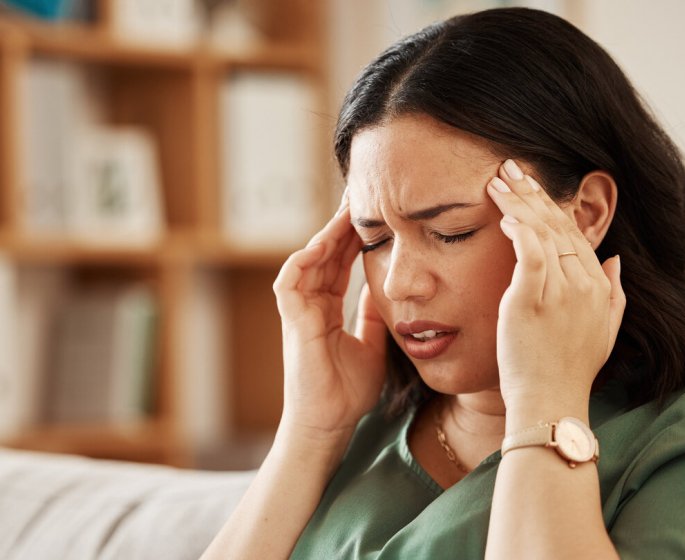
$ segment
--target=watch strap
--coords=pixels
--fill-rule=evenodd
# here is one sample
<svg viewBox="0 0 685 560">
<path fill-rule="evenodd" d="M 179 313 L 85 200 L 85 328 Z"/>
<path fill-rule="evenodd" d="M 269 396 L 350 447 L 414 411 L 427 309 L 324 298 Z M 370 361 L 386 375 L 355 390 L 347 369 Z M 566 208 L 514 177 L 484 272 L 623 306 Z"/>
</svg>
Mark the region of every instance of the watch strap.
<svg viewBox="0 0 685 560">
<path fill-rule="evenodd" d="M 516 448 L 534 446 L 548 446 L 552 444 L 553 440 L 553 431 L 555 423 L 541 423 L 506 436 L 503 441 L 501 451 L 502 456 L 509 451 Z"/>
<path fill-rule="evenodd" d="M 592 461 L 597 462 L 599 459 L 599 442 L 586 424 L 579 420 L 571 417 L 566 417 L 557 422 L 540 422 L 536 425 L 514 433 L 505 437 L 502 444 L 501 455 L 504 456 L 507 452 L 517 448 L 536 446 L 552 447 L 558 455 L 568 462 L 569 467 L 575 468 L 578 461 L 567 456 L 561 449 L 556 440 L 556 431 L 557 427 L 562 421 L 567 420 L 580 424 L 592 435 L 594 446 L 593 455 L 587 459 L 581 460 L 580 462 Z"/>
</svg>

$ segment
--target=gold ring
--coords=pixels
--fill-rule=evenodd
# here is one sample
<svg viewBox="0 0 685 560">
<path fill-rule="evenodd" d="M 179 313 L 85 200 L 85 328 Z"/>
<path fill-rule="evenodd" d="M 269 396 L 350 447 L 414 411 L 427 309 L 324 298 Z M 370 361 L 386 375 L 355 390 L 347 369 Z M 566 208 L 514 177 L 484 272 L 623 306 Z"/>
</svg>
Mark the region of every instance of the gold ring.
<svg viewBox="0 0 685 560">
<path fill-rule="evenodd" d="M 577 256 L 577 252 L 573 251 L 566 251 L 568 252 L 563 252 L 558 255 L 559 257 L 560 258 L 564 256 L 570 256 L 572 255 Z"/>
</svg>

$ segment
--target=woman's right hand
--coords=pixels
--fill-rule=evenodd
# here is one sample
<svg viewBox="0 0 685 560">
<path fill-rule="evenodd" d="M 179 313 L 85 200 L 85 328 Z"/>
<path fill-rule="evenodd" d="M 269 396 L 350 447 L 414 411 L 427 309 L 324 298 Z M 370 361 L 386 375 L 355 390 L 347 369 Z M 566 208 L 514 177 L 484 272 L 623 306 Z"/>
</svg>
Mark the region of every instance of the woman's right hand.
<svg viewBox="0 0 685 560">
<path fill-rule="evenodd" d="M 347 288 L 352 264 L 361 247 L 361 242 L 350 222 L 349 210 L 344 197 L 342 207 L 323 229 L 312 238 L 307 247 L 292 254 L 284 264 L 274 284 L 279 312 L 282 320 L 285 381 L 282 429 L 293 429 L 318 438 L 333 438 L 350 435 L 360 418 L 378 402 L 385 377 L 386 326 L 374 307 L 366 285 L 362 291 L 354 337 L 343 330 L 343 297 Z"/>
</svg>

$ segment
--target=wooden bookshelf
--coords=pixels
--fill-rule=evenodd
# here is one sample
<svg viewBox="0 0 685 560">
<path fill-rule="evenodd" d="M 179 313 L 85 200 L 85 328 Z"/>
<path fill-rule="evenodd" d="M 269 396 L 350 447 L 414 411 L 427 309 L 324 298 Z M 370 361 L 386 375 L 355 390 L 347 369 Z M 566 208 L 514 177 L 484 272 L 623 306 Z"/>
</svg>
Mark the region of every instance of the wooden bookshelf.
<svg viewBox="0 0 685 560">
<path fill-rule="evenodd" d="M 287 35 L 267 37 L 254 49 L 233 54 L 219 51 L 203 41 L 184 49 L 141 46 L 118 39 L 112 28 L 112 0 L 100 0 L 97 20 L 92 24 L 48 23 L 0 13 L 0 251 L 18 267 L 50 267 L 87 280 L 114 276 L 148 283 L 154 290 L 160 313 L 154 385 L 154 411 L 146 421 L 124 426 L 101 424 L 61 425 L 39 422 L 0 443 L 20 448 L 82 454 L 97 457 L 192 466 L 193 441 L 188 440 L 182 417 L 179 390 L 184 372 L 178 357 L 183 302 L 192 296 L 193 282 L 189 280 L 197 271 L 209 271 L 225 280 L 223 313 L 232 326 L 226 343 L 226 382 L 225 423 L 239 440 L 254 432 L 267 433 L 275 429 L 282 404 L 282 358 L 280 325 L 271 285 L 289 252 L 285 250 L 249 250 L 233 243 L 221 233 L 218 111 L 219 87 L 234 70 L 276 70 L 304 76 L 314 84 L 321 114 L 327 112 L 327 87 L 324 8 L 321 3 L 298 0 L 259 2 L 261 10 L 273 8 L 275 17 L 281 17 L 284 2 L 298 9 L 298 25 Z M 108 123 L 141 126 L 152 132 L 158 146 L 166 231 L 156 244 L 139 247 L 114 242 L 103 246 L 73 237 L 36 235 L 26 226 L 23 207 L 23 180 L 19 154 L 21 127 L 18 88 L 21 70 L 35 58 L 75 62 L 101 73 L 106 83 Z M 331 204 L 326 186 L 329 176 L 328 131 L 322 125 L 321 138 L 317 145 L 318 177 L 322 187 L 316 221 L 322 223 Z"/>
</svg>

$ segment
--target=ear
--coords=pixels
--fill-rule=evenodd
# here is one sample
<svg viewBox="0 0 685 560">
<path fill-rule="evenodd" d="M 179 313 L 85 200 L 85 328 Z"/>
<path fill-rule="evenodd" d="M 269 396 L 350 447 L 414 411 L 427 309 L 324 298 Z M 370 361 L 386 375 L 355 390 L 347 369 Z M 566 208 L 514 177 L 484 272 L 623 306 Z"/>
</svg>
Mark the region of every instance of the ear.
<svg viewBox="0 0 685 560">
<path fill-rule="evenodd" d="M 578 227 L 595 250 L 604 238 L 613 219 L 617 202 L 617 186 L 612 176 L 605 171 L 597 170 L 589 173 L 582 178 L 576 197 L 563 210 L 574 219 Z"/>
</svg>

